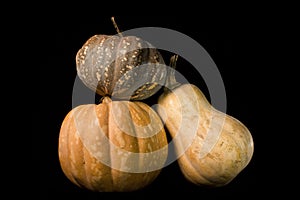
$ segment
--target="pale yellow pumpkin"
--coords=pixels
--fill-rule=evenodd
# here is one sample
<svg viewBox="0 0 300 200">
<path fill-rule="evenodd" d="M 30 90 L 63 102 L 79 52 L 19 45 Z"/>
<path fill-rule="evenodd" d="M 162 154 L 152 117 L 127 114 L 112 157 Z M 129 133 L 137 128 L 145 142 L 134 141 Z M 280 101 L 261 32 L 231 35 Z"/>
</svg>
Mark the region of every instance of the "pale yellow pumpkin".
<svg viewBox="0 0 300 200">
<path fill-rule="evenodd" d="M 158 103 L 159 105 L 157 110 L 160 116 L 165 120 L 165 124 L 173 139 L 178 158 L 178 162 L 181 170 L 185 177 L 190 181 L 198 185 L 213 186 L 222 186 L 227 184 L 235 178 L 248 164 L 253 156 L 254 146 L 252 135 L 246 126 L 238 120 L 213 108 L 199 88 L 191 84 L 181 84 L 176 82 L 173 70 L 171 72 L 168 84 L 169 90 L 160 96 Z"/>
<path fill-rule="evenodd" d="M 62 170 L 69 180 L 79 186 L 90 190 L 107 192 L 112 191 L 131 191 L 138 190 L 148 185 L 155 180 L 163 167 L 167 158 L 168 151 L 166 134 L 159 116 L 147 105 L 141 102 L 119 101 L 111 101 L 110 97 L 105 97 L 102 103 L 97 105 L 93 104 L 81 105 L 75 108 L 67 114 L 62 124 L 59 137 L 59 158 Z"/>
</svg>

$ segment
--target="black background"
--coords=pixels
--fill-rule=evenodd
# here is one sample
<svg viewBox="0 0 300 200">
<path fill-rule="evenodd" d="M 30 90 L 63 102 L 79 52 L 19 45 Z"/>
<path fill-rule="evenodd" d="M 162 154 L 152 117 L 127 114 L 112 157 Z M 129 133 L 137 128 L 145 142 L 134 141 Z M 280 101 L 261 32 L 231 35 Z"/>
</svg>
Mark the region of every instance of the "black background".
<svg viewBox="0 0 300 200">
<path fill-rule="evenodd" d="M 260 69 L 255 62 L 256 55 L 253 51 L 255 43 L 253 39 L 259 32 L 250 21 L 230 21 L 207 25 L 204 19 L 198 19 L 194 17 L 154 16 L 115 16 L 116 21 L 120 27 L 121 31 L 139 27 L 161 27 L 176 30 L 196 40 L 209 54 L 216 64 L 222 76 L 226 90 L 227 100 L 227 113 L 243 122 L 249 129 L 253 136 L 255 147 L 253 158 L 247 167 L 228 185 L 218 188 L 202 188 L 188 182 L 181 173 L 176 162 L 164 168 L 156 180 L 146 188 L 129 194 L 143 195 L 144 193 L 155 194 L 162 192 L 169 194 L 179 192 L 196 192 L 203 196 L 214 196 L 258 195 L 261 185 L 261 181 L 259 177 L 260 165 L 260 154 L 262 141 L 260 125 L 261 113 L 256 105 L 259 104 L 258 93 L 265 88 L 261 83 Z M 72 108 L 72 91 L 76 73 L 75 57 L 77 52 L 88 38 L 96 34 L 117 34 L 108 16 L 100 16 L 95 20 L 79 21 L 73 18 L 52 21 L 46 29 L 45 40 L 48 44 L 40 51 L 44 51 L 43 61 L 40 67 L 40 84 L 39 88 L 40 100 L 39 115 L 44 117 L 38 119 L 42 132 L 39 136 L 35 138 L 38 145 L 39 151 L 34 151 L 34 157 L 39 159 L 39 190 L 42 199 L 57 197 L 83 197 L 93 199 L 99 199 L 105 194 L 92 192 L 79 188 L 69 181 L 63 173 L 60 167 L 58 157 L 58 141 L 60 126 L 65 116 Z M 189 82 L 198 86 L 209 99 L 209 94 L 203 79 L 188 62 L 179 58 L 176 69 L 187 78 Z M 155 104 L 158 96 L 162 91 L 161 89 L 157 94 L 146 100 L 149 105 Z M 169 63 L 170 52 L 162 52 L 166 63 Z M 99 97 L 95 95 L 95 102 L 85 102 L 88 103 L 95 103 Z M 92 92 L 86 89 L 87 93 Z"/>
</svg>

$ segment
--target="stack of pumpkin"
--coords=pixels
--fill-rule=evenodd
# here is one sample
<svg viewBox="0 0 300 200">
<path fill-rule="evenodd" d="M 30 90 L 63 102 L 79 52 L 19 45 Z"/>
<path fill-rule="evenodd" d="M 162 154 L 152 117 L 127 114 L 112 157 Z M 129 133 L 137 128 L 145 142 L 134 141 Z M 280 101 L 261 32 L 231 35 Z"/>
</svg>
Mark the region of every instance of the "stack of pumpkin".
<svg viewBox="0 0 300 200">
<path fill-rule="evenodd" d="M 160 53 L 147 42 L 135 36 L 119 36 L 95 35 L 88 40 L 78 52 L 76 57 L 77 73 L 84 84 L 103 97 L 98 105 L 94 104 L 81 105 L 71 110 L 66 116 L 61 126 L 59 141 L 59 158 L 62 170 L 69 180 L 80 187 L 95 191 L 134 191 L 145 187 L 154 181 L 165 165 L 168 155 L 168 144 L 165 127 L 173 138 L 180 168 L 184 176 L 190 181 L 201 186 L 222 186 L 227 184 L 239 174 L 249 163 L 253 154 L 253 141 L 249 130 L 238 120 L 218 111 L 211 106 L 201 91 L 194 85 L 176 83 L 174 72 L 164 65 L 164 61 Z M 169 87 L 158 99 L 158 108 L 156 111 L 142 101 L 156 93 L 167 82 Z M 212 135 L 217 136 L 214 140 L 205 140 Z M 212 146 L 208 151 L 207 146 Z"/>
</svg>

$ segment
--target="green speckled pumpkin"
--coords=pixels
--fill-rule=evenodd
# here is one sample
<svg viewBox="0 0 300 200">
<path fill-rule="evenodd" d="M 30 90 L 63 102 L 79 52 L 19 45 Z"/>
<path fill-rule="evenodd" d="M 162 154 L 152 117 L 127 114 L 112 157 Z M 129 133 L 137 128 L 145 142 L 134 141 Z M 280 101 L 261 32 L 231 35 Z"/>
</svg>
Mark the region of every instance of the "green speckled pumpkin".
<svg viewBox="0 0 300 200">
<path fill-rule="evenodd" d="M 167 71 L 162 57 L 158 50 L 149 43 L 135 36 L 127 36 L 121 37 L 117 35 L 94 35 L 86 41 L 82 48 L 77 53 L 76 58 L 77 74 L 86 86 L 102 96 L 111 96 L 118 99 L 133 100 L 140 100 L 145 99 L 156 93 L 166 81 Z"/>
</svg>

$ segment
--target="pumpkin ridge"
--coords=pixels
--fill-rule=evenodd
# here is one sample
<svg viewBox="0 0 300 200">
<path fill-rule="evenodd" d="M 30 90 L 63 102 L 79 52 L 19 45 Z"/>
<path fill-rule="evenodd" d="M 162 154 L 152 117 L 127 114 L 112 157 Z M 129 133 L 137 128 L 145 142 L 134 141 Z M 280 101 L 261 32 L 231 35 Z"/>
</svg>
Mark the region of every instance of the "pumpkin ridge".
<svg viewBox="0 0 300 200">
<path fill-rule="evenodd" d="M 151 126 L 152 121 L 150 120 L 159 120 L 161 123 L 161 119 L 158 114 L 157 117 L 158 118 L 153 118 L 153 119 L 151 118 L 156 116 L 154 115 L 152 115 L 151 112 L 155 112 L 153 113 L 156 114 L 156 111 L 154 110 L 146 104 L 142 102 L 139 101 L 135 102 L 135 104 L 139 109 L 139 112 L 136 113 L 143 113 L 143 114 L 148 116 L 149 118 L 148 122 L 143 126 Z M 159 138 L 159 134 L 160 135 L 162 130 L 164 126 L 165 125 L 161 124 L 161 129 L 154 135 L 149 136 L 149 138 Z M 162 149 L 160 148 L 165 148 L 163 147 L 156 149 L 156 146 L 155 148 L 152 152 L 158 151 Z M 159 142 L 161 142 L 160 139 Z M 136 108 L 135 110 L 137 110 Z M 142 111 L 144 112 L 141 112 Z"/>
<path fill-rule="evenodd" d="M 85 153 L 86 155 L 85 148 L 86 147 L 82 148 L 83 154 L 82 158 L 83 162 L 82 161 L 83 165 L 83 169 L 84 168 L 83 172 L 86 179 L 87 180 L 88 180 L 89 187 L 92 187 L 91 184 L 89 184 L 91 181 L 91 176 L 88 176 L 87 174 L 88 168 L 86 164 L 87 160 L 86 157 Z M 81 144 L 81 141 L 80 142 Z"/>
<path fill-rule="evenodd" d="M 133 129 L 133 132 L 136 138 L 137 144 L 138 153 L 140 150 L 140 145 L 141 147 L 140 142 L 141 141 L 140 138 L 138 136 L 135 125 L 134 124 L 136 122 L 132 121 L 133 122 L 133 127 L 132 125 Z M 128 101 L 128 105 L 127 106 L 131 108 L 131 109 L 130 109 L 129 110 L 130 118 L 133 119 L 132 112 L 130 112 L 130 110 L 132 109 L 135 109 L 134 107 L 136 107 L 134 106 L 138 104 Z M 141 160 L 139 156 L 138 158 L 139 164 L 140 167 L 140 160 Z"/>
<path fill-rule="evenodd" d="M 86 148 L 81 139 L 78 133 L 76 132 L 73 136 L 74 136 L 79 138 L 78 144 L 79 148 L 77 149 L 81 149 L 79 156 L 81 156 L 78 158 L 80 158 L 79 162 L 83 164 L 80 172 L 84 178 L 78 178 L 74 177 L 74 178 L 79 185 L 84 188 L 87 184 L 89 186 L 87 187 L 92 187 L 90 180 L 91 180 L 91 176 L 87 173 L 88 171 L 88 169 L 86 163 L 87 159 L 86 157 L 86 153 L 90 152 Z M 76 119 L 74 115 L 72 113 L 72 123 L 73 127 L 76 127 L 76 123 L 75 121 Z M 71 112 L 78 112 L 78 110 L 75 110 Z M 68 132 L 70 136 L 70 132 L 68 130 Z M 88 180 L 89 181 L 84 181 L 84 180 Z M 88 109 L 86 108 L 85 108 L 86 110 Z M 73 148 L 72 148 L 73 150 L 75 149 Z"/>
<path fill-rule="evenodd" d="M 111 57 L 107 56 L 105 56 L 108 61 L 108 66 L 104 66 L 108 68 L 108 70 L 107 71 L 109 75 L 104 79 L 109 79 L 108 83 L 108 87 L 107 94 L 111 96 L 114 88 L 115 86 L 114 82 L 116 77 L 116 67 L 117 53 L 115 53 L 114 49 L 113 51 L 113 47 L 112 43 L 116 44 L 115 43 L 115 40 L 119 41 L 119 36 L 110 36 L 106 41 L 105 39 L 103 47 L 104 46 L 109 49 Z M 117 50 L 119 47 L 118 45 Z M 115 60 L 112 59 L 116 58 L 115 59 Z"/>
<path fill-rule="evenodd" d="M 112 72 L 113 76 L 112 86 L 110 92 L 111 90 L 111 95 L 112 95 L 118 81 L 122 76 L 124 74 L 118 75 L 120 74 L 122 70 L 121 70 L 120 66 L 122 66 L 121 62 L 119 58 L 121 57 L 120 52 L 121 51 L 117 51 L 115 55 L 115 57 L 114 66 L 112 67 L 113 73 Z M 121 48 L 122 42 L 121 43 L 122 39 L 123 38 L 118 37 L 119 41 L 117 47 L 115 48 L 119 49 Z M 125 53 L 124 55 L 126 55 Z"/>
<path fill-rule="evenodd" d="M 86 152 L 86 148 L 82 142 L 81 139 L 79 139 L 79 144 L 80 148 L 82 151 L 82 156 L 80 157 L 82 160 L 83 165 L 82 167 L 82 171 L 84 177 L 86 177 L 82 180 L 88 180 L 87 182 L 83 184 L 81 183 L 80 179 L 79 179 L 75 177 L 74 178 L 79 185 L 81 185 L 81 187 L 85 187 L 85 184 L 86 184 L 90 187 L 91 187 L 90 180 L 91 177 L 87 174 L 88 169 L 86 163 L 87 162 L 86 159 L 86 155 L 84 155 L 88 152 Z M 76 128 L 76 124 L 75 120 L 76 120 L 74 116 L 72 116 L 73 121 L 72 122 Z M 81 138 L 80 137 L 78 134 L 77 137 Z M 69 130 L 68 133 L 70 133 Z M 77 134 L 76 132 L 75 134 Z"/>
<path fill-rule="evenodd" d="M 103 72 L 101 70 L 101 64 L 99 64 L 96 68 L 101 71 L 100 76 L 103 78 L 99 80 L 98 81 L 96 88 L 96 94 L 99 91 L 98 95 L 99 94 L 103 96 L 108 95 L 109 95 L 109 93 L 106 86 L 102 86 L 107 84 L 104 83 L 107 83 L 107 78 Z M 99 47 L 104 51 L 105 46 L 103 45 L 105 42 L 110 36 L 106 35 L 102 35 L 102 37 L 99 37 L 99 41 L 98 46 L 99 44 L 98 49 Z M 102 53 L 103 59 L 103 63 L 105 63 L 107 58 L 108 57 L 104 56 L 103 52 L 99 54 L 101 55 L 96 54 L 98 55 L 96 56 L 101 56 Z"/>
<path fill-rule="evenodd" d="M 136 102 L 135 101 L 134 106 L 129 106 L 131 107 L 130 112 L 131 119 L 134 119 L 132 115 L 134 114 L 132 113 L 138 113 L 136 114 L 142 113 L 143 115 L 147 115 L 150 119 L 150 115 L 148 111 L 147 113 L 147 110 L 141 102 Z M 133 111 L 133 112 L 131 111 L 132 109 Z"/>
<path fill-rule="evenodd" d="M 105 97 L 105 98 L 109 98 L 110 101 L 105 102 L 103 101 L 102 105 L 107 107 L 106 108 L 107 113 L 106 114 L 108 126 L 107 124 L 107 135 L 106 133 L 108 140 L 108 141 L 112 142 L 110 140 L 110 130 L 109 126 L 110 122 L 110 113 L 109 115 L 111 108 L 112 102 L 110 98 L 109 97 Z M 110 178 L 111 182 L 111 186 L 114 187 L 114 178 L 112 174 L 112 169 L 113 171 L 112 167 L 109 171 L 108 169 L 109 173 L 108 175 Z M 112 152 L 110 150 L 110 145 L 108 145 L 108 152 L 110 152 L 109 158 L 110 164 L 111 162 L 111 156 L 112 158 L 111 154 Z M 99 124 L 100 126 L 102 125 L 100 124 Z M 105 163 L 104 165 L 106 166 Z M 99 119 L 98 120 L 99 122 Z"/>
<path fill-rule="evenodd" d="M 65 134 L 66 134 L 67 141 L 71 140 L 70 139 L 70 123 L 69 119 L 70 120 L 72 116 L 72 112 L 68 114 L 66 118 L 69 120 L 64 122 L 66 123 L 63 123 L 64 127 L 68 127 L 65 129 L 67 130 L 62 133 Z M 69 157 L 70 155 L 71 148 L 69 143 L 67 143 L 66 149 L 64 153 L 65 155 L 66 153 L 66 157 Z M 78 185 L 80 184 L 76 181 L 74 174 L 73 176 L 73 174 L 71 170 L 70 173 L 66 173 L 69 174 L 71 179 Z M 67 167 L 67 168 L 71 168 L 70 163 L 71 162 L 64 162 Z"/>
<path fill-rule="evenodd" d="M 72 111 L 70 117 L 68 119 L 69 122 L 68 123 L 66 134 L 67 134 L 68 141 L 72 140 L 69 138 L 73 135 L 70 134 L 71 131 L 70 130 L 72 126 L 73 126 L 75 122 L 74 123 L 73 112 L 75 111 Z M 73 172 L 72 170 L 70 173 L 70 174 L 72 178 L 75 182 L 75 183 L 81 187 L 82 187 L 82 185 L 80 181 L 76 177 Z M 73 149 L 70 142 L 69 144 L 68 142 L 67 147 L 67 156 L 69 156 L 70 157 L 72 153 L 72 149 Z M 66 162 L 68 163 L 68 167 L 72 168 L 71 165 L 72 160 L 71 162 Z"/>
<path fill-rule="evenodd" d="M 199 176 L 206 181 L 211 184 L 214 182 L 212 182 L 206 177 L 199 173 L 197 173 L 198 170 L 197 169 L 194 165 L 190 159 L 186 159 L 187 162 L 189 162 L 189 166 L 195 171 L 193 172 L 196 172 L 198 176 Z M 181 173 L 190 180 L 193 180 L 193 175 L 189 175 L 188 173 Z M 183 156 L 185 156 L 184 154 Z M 196 184 L 198 184 L 197 182 Z"/>
<path fill-rule="evenodd" d="M 112 156 L 112 151 L 110 149 L 110 145 L 113 145 L 113 143 L 114 142 L 110 141 L 111 136 L 109 135 L 114 134 L 110 132 L 110 126 L 108 126 L 112 123 L 110 123 L 111 119 L 111 112 L 113 104 L 113 102 L 111 101 L 107 103 L 106 102 L 107 110 L 107 120 L 108 124 L 107 129 L 107 137 L 110 143 L 108 146 L 108 148 L 110 164 L 113 165 L 112 160 L 113 159 L 111 159 L 113 155 Z M 111 178 L 110 177 L 112 187 L 114 187 L 115 183 L 117 183 L 116 179 L 115 181 L 115 176 L 113 175 L 115 168 L 114 170 L 111 166 L 110 168 L 110 172 L 109 175 Z M 112 117 L 113 119 L 111 120 L 114 120 L 114 118 Z M 109 98 L 108 96 L 107 98 Z"/>
</svg>

